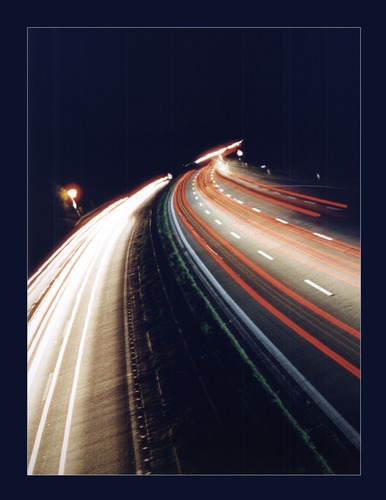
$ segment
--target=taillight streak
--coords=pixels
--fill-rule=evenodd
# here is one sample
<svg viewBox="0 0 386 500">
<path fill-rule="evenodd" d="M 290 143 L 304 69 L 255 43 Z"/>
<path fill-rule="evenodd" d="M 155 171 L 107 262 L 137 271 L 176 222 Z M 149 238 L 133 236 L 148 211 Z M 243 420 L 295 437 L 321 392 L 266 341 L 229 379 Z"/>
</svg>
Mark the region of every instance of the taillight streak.
<svg viewBox="0 0 386 500">
<path fill-rule="evenodd" d="M 177 197 L 174 197 L 174 203 L 175 209 L 183 223 L 189 230 L 197 241 L 204 247 L 209 249 L 210 253 L 223 270 L 235 280 L 247 293 L 288 327 L 358 378 L 360 378 L 360 370 L 352 364 L 302 328 L 271 304 L 254 290 L 223 261 L 207 244 L 205 240 L 193 229 L 186 218 L 181 211 Z M 255 272 L 259 274 L 281 291 L 322 317 L 343 330 L 359 339 L 359 332 L 327 313 L 289 289 L 271 277 L 252 263 L 223 239 L 216 235 L 216 237 L 220 244 L 225 247 Z M 208 233 L 212 232 L 211 228 L 190 209 L 185 197 L 185 188 L 187 177 L 190 173 L 188 172 L 181 180 L 176 187 L 176 191 L 179 197 L 181 197 L 184 208 L 191 217 Z"/>
<path fill-rule="evenodd" d="M 314 241 L 318 241 L 326 247 L 340 250 L 355 257 L 359 257 L 360 253 L 360 249 L 357 247 L 346 243 L 342 241 L 335 240 L 324 238 L 324 240 L 320 240 L 320 235 L 315 235 L 313 231 L 310 231 L 305 228 L 288 223 L 287 226 L 288 231 L 292 231 L 299 235 L 300 234 L 309 239 Z M 256 198 L 260 198 L 260 194 L 259 194 L 252 190 L 248 190 L 248 188 L 244 188 L 244 191 L 248 194 Z M 222 180 L 229 183 L 238 189 L 238 188 L 243 187 L 236 183 L 226 178 L 222 178 Z M 212 190 L 210 191 L 216 192 L 212 187 L 210 183 L 205 181 L 202 181 L 206 188 Z M 274 217 L 266 215 L 261 214 L 260 218 L 264 218 L 272 220 Z M 207 175 L 208 171 L 204 169 L 199 173 L 202 175 Z"/>
<path fill-rule="evenodd" d="M 262 220 L 265 224 L 264 228 L 265 234 L 275 239 L 279 238 L 284 243 L 289 247 L 293 247 L 296 251 L 310 257 L 314 260 L 314 267 L 318 267 L 325 272 L 324 263 L 334 266 L 340 271 L 350 274 L 355 277 L 358 277 L 359 264 L 329 253 L 320 248 L 316 248 L 297 240 L 293 241 L 293 237 L 283 234 L 283 228 L 287 231 L 299 237 L 310 239 L 312 241 L 325 242 L 310 232 L 289 224 L 284 225 L 280 224 L 280 238 L 274 228 L 278 223 L 274 218 L 263 214 L 256 215 L 251 213 L 251 210 L 247 207 L 240 206 L 211 188 L 212 187 L 199 179 L 198 186 L 202 195 L 221 208 L 232 213 L 233 216 L 237 217 L 253 230 L 252 237 L 261 240 L 265 238 L 256 235 L 256 219 Z M 359 287 L 358 283 L 353 281 L 344 279 L 342 276 L 331 273 L 335 278 L 340 279 L 354 286 Z M 316 258 L 321 261 L 322 267 L 315 265 Z M 298 256 L 291 255 L 291 257 L 304 262 L 306 262 Z M 290 255 L 281 247 L 280 252 L 286 255 Z M 340 250 L 340 248 L 335 248 L 331 245 L 328 246 L 333 250 Z M 270 227 L 266 227 L 268 222 Z"/>
</svg>

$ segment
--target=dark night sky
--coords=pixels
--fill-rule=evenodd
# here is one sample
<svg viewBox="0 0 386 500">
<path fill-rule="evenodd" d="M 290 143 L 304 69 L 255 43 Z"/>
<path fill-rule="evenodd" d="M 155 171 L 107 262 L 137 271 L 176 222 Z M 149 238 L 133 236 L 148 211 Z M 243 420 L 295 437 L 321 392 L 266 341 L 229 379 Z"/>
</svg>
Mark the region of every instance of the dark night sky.
<svg viewBox="0 0 386 500">
<path fill-rule="evenodd" d="M 193 160 L 206 150 L 229 141 L 244 139 L 245 158 L 252 163 L 265 164 L 294 174 L 318 171 L 329 181 L 342 185 L 360 183 L 360 30 L 356 28 L 317 28 L 311 29 L 263 28 L 28 28 L 28 253 L 29 271 L 59 243 L 69 229 L 53 187 L 76 183 L 82 188 L 82 199 L 78 202 L 86 211 L 133 189 L 155 175 L 168 172 L 177 173 L 183 164 Z"/>
</svg>

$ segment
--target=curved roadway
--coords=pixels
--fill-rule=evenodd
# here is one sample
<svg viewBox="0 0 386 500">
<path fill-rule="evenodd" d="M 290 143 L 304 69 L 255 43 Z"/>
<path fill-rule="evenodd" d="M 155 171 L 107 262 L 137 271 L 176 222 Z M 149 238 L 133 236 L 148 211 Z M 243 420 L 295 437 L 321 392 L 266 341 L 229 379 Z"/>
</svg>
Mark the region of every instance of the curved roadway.
<svg viewBox="0 0 386 500">
<path fill-rule="evenodd" d="M 128 339 L 128 321 L 125 302 L 128 248 L 138 209 L 169 182 L 164 178 L 148 184 L 131 196 L 112 203 L 77 230 L 29 280 L 28 287 L 28 474 L 48 475 L 67 474 L 112 474 L 147 473 L 140 448 L 141 421 L 135 417 L 133 384 L 134 368 L 130 366 Z"/>
<path fill-rule="evenodd" d="M 346 436 L 356 448 L 360 449 L 360 253 L 359 242 L 356 236 L 337 231 L 329 222 L 334 217 L 344 217 L 348 207 L 338 200 L 328 200 L 296 188 L 265 182 L 249 173 L 247 169 L 233 168 L 221 161 L 212 161 L 209 165 L 183 175 L 175 185 L 170 209 L 179 233 L 191 256 L 214 286 L 216 293 L 225 297 L 233 313 L 242 318 L 244 325 L 265 347 L 292 379 L 303 385 L 307 394 Z"/>
</svg>

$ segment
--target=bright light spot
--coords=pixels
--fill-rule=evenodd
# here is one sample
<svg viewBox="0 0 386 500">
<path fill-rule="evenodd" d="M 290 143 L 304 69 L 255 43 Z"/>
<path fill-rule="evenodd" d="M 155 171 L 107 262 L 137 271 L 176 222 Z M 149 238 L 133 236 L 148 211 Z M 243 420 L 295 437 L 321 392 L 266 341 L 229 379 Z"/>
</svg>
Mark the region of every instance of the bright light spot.
<svg viewBox="0 0 386 500">
<path fill-rule="evenodd" d="M 243 151 L 239 149 L 236 154 L 240 157 L 243 155 Z"/>
<path fill-rule="evenodd" d="M 222 148 L 221 149 L 211 153 L 209 153 L 206 155 L 196 160 L 195 161 L 196 164 L 200 163 L 211 158 L 215 156 L 218 156 L 222 154 L 226 151 L 230 149 L 234 148 L 240 145 L 243 141 L 244 140 L 242 140 Z"/>
<path fill-rule="evenodd" d="M 71 189 L 67 191 L 68 196 L 72 199 L 76 198 L 77 194 L 78 194 L 76 189 L 74 188 Z"/>
</svg>

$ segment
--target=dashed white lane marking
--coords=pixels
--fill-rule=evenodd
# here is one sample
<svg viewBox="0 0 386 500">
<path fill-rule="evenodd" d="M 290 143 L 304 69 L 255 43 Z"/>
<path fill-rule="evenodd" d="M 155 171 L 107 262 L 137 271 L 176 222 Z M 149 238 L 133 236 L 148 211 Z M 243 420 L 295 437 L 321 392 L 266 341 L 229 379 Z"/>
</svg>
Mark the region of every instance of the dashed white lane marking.
<svg viewBox="0 0 386 500">
<path fill-rule="evenodd" d="M 244 202 L 238 199 L 235 199 L 236 202 L 240 204 L 244 204 Z"/>
<path fill-rule="evenodd" d="M 205 210 L 205 213 L 209 215 L 211 212 L 209 210 Z"/>
<path fill-rule="evenodd" d="M 241 238 L 237 233 L 231 232 L 230 234 L 236 238 L 239 239 Z"/>
<path fill-rule="evenodd" d="M 215 221 L 218 225 L 222 225 L 222 222 L 217 219 L 215 219 Z"/>
<path fill-rule="evenodd" d="M 319 233 L 314 232 L 313 234 L 321 238 L 331 241 L 334 239 L 332 238 Z"/>
<path fill-rule="evenodd" d="M 227 197 L 231 197 L 231 194 L 226 194 Z"/>
<path fill-rule="evenodd" d="M 273 260 L 273 257 L 272 257 L 264 252 L 260 250 L 257 252 L 269 260 Z"/>
<path fill-rule="evenodd" d="M 262 210 L 253 207 L 252 210 L 260 213 L 261 211 Z"/>
<path fill-rule="evenodd" d="M 288 224 L 288 222 L 279 218 L 276 218 L 277 221 L 283 223 L 284 224 Z"/>
<path fill-rule="evenodd" d="M 310 280 L 306 279 L 305 282 L 306 283 L 322 292 L 323 293 L 328 296 L 332 296 L 333 294 L 333 293 L 323 288 Z"/>
</svg>

